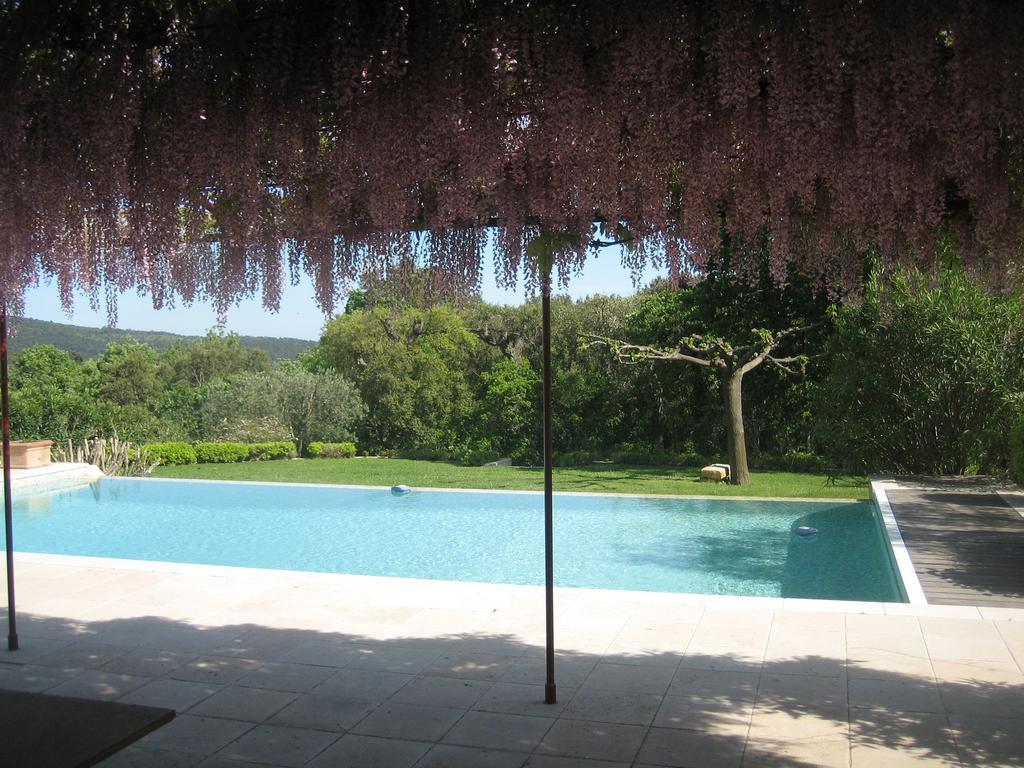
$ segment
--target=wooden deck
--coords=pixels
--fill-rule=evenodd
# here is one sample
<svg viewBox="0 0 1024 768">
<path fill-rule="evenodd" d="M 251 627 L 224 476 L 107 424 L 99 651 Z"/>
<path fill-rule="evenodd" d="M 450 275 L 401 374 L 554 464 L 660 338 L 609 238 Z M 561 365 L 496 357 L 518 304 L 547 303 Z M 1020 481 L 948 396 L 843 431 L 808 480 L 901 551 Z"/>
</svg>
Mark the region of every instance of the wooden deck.
<svg viewBox="0 0 1024 768">
<path fill-rule="evenodd" d="M 951 490 L 887 489 L 886 493 L 928 602 L 933 604 L 990 606 L 1024 608 L 1024 518 L 996 493 L 958 492 Z"/>
</svg>

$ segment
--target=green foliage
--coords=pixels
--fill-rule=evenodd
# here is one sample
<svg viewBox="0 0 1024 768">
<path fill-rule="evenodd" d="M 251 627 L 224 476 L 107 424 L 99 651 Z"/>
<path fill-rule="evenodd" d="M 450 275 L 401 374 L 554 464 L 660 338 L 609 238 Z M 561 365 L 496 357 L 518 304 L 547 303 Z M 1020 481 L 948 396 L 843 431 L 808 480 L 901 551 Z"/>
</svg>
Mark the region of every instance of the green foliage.
<svg viewBox="0 0 1024 768">
<path fill-rule="evenodd" d="M 328 443 L 315 441 L 308 444 L 307 449 L 308 455 L 313 458 L 352 458 L 356 456 L 357 452 L 357 445 L 353 442 L 344 442 Z"/>
<path fill-rule="evenodd" d="M 468 331 L 462 319 L 450 308 L 390 310 L 379 307 L 369 310 L 358 310 L 336 317 L 327 324 L 321 341 L 325 359 L 343 376 L 355 384 L 368 410 L 357 431 L 358 443 L 374 452 L 390 449 L 425 451 L 448 457 L 459 456 L 469 443 L 475 408 L 474 387 L 479 356 L 487 352 L 480 341 Z M 317 439 L 336 439 L 324 435 Z"/>
<path fill-rule="evenodd" d="M 591 464 L 592 460 L 590 452 L 586 451 L 572 451 L 570 452 L 558 453 L 553 455 L 553 466 L 564 467 L 585 466 Z"/>
<path fill-rule="evenodd" d="M 144 404 L 160 395 L 163 388 L 158 376 L 156 352 L 149 345 L 138 343 L 111 343 L 96 363 L 98 374 L 97 396 L 116 404 L 126 406 Z"/>
<path fill-rule="evenodd" d="M 1008 461 L 1010 474 L 1018 484 L 1024 485 L 1024 418 L 1019 417 L 1009 433 L 1008 446 Z"/>
<path fill-rule="evenodd" d="M 16 439 L 51 439 L 58 443 L 63 443 L 70 439 L 77 442 L 94 435 L 95 397 L 97 374 L 95 365 L 80 364 L 68 353 L 51 345 L 41 345 L 23 351 L 13 357 L 10 372 L 10 412 L 12 436 Z"/>
<path fill-rule="evenodd" d="M 656 451 L 633 446 L 624 446 L 610 452 L 609 457 L 613 463 L 625 465 L 687 467 L 700 467 L 718 460 L 708 455 L 698 453 L 691 450 L 677 452 L 667 451 Z"/>
<path fill-rule="evenodd" d="M 294 362 L 271 367 L 265 354 L 248 351 L 236 336 L 212 334 L 192 344 L 179 343 L 160 355 L 141 343 L 110 343 L 99 359 L 83 361 L 53 346 L 36 346 L 15 354 L 11 364 L 11 420 L 14 439 L 84 440 L 104 435 L 139 443 L 179 444 L 160 461 L 189 460 L 193 440 L 246 448 L 205 447 L 207 461 L 239 461 L 298 455 L 343 456 L 355 453 L 355 443 L 381 455 L 450 460 L 477 466 L 508 456 L 517 466 L 541 464 L 540 306 L 538 301 L 511 307 L 474 302 L 426 310 L 413 302 L 366 294 L 326 325 L 321 343 Z M 899 472 L 1024 471 L 1024 427 L 1018 427 L 1024 394 L 1024 310 L 1019 296 L 990 296 L 954 267 L 937 282 L 913 273 L 873 279 L 860 306 L 837 310 L 835 332 L 825 323 L 819 335 L 785 353 L 828 352 L 810 360 L 806 377 L 793 377 L 765 365 L 744 381 L 744 406 L 751 467 L 816 472 L 830 467 Z M 590 334 L 666 348 L 697 332 L 740 341 L 769 329 L 811 322 L 826 315 L 827 303 L 795 275 L 782 287 L 765 275 L 742 278 L 728 269 L 727 252 L 700 284 L 678 288 L 663 282 L 632 298 L 596 296 L 578 302 L 556 296 L 552 302 L 555 454 L 559 465 L 585 467 L 594 462 L 691 468 L 726 459 L 721 381 L 706 369 L 690 365 L 620 364 Z"/>
<path fill-rule="evenodd" d="M 483 439 L 471 443 L 459 458 L 458 462 L 464 466 L 480 466 L 494 462 L 503 457 L 501 453 L 492 447 L 493 440 Z M 513 459 L 514 464 L 521 463 L 520 460 Z"/>
<path fill-rule="evenodd" d="M 662 283 L 645 292 L 627 322 L 627 341 L 663 349 L 675 349 L 680 341 L 699 334 L 705 339 L 725 339 L 734 347 L 761 341 L 768 333 L 812 325 L 813 330 L 791 338 L 784 347 L 785 356 L 805 356 L 809 363 L 803 375 L 795 376 L 771 364 L 761 365 L 743 378 L 743 407 L 746 445 L 751 454 L 780 454 L 790 450 L 808 450 L 813 432 L 809 394 L 822 373 L 816 357 L 830 334 L 830 302 L 825 293 L 794 269 L 781 281 L 772 271 L 764 248 L 759 272 L 738 274 L 731 263 L 737 244 L 724 236 L 722 250 L 708 268 L 705 278 L 691 286 L 674 287 Z M 640 433 L 630 439 L 670 450 L 681 450 L 681 443 L 692 442 L 701 454 L 724 455 L 726 446 L 725 411 L 722 383 L 713 367 L 656 363 L 640 364 L 657 407 L 643 410 L 647 433 L 656 432 L 656 441 Z"/>
<path fill-rule="evenodd" d="M 85 434 L 93 436 L 119 436 L 123 439 L 140 443 L 149 440 L 159 440 L 164 441 L 182 437 L 175 425 L 159 418 L 144 406 L 138 405 L 121 406 L 106 400 L 97 400 L 83 407 L 82 415 L 87 419 L 87 429 L 80 430 Z"/>
<path fill-rule="evenodd" d="M 751 467 L 755 469 L 774 470 L 796 472 L 822 472 L 828 469 L 828 461 L 823 457 L 808 451 L 790 450 L 783 454 L 762 453 L 755 456 L 751 462 Z"/>
<path fill-rule="evenodd" d="M 958 269 L 950 268 L 936 282 L 915 271 L 876 275 L 869 283 L 861 306 L 840 311 L 829 350 L 830 374 L 817 393 L 818 441 L 831 462 L 850 468 L 905 473 L 949 474 L 1002 471 L 1007 465 L 1006 425 L 1014 423 L 1012 400 L 1024 387 L 1024 306 L 1018 296 L 992 295 Z"/>
<path fill-rule="evenodd" d="M 232 442 L 200 442 L 195 444 L 195 452 L 198 463 L 228 463 L 242 461 L 248 459 L 250 454 L 250 448 L 248 444 Z"/>
<path fill-rule="evenodd" d="M 541 385 L 541 377 L 527 360 L 500 359 L 488 370 L 482 371 L 480 379 L 483 389 L 479 406 L 480 414 L 478 428 L 491 439 L 485 444 L 473 445 L 474 460 L 493 454 L 511 457 L 517 463 L 536 456 L 535 438 L 540 417 L 538 391 Z"/>
<path fill-rule="evenodd" d="M 198 460 L 197 453 L 194 447 L 188 443 L 182 442 L 165 442 L 163 443 L 150 443 L 142 446 L 142 450 L 147 459 L 156 462 L 163 466 L 169 466 L 189 464 L 195 464 Z"/>
<path fill-rule="evenodd" d="M 298 453 L 304 452 L 305 445 L 311 441 L 342 441 L 352 437 L 354 429 L 366 412 L 357 390 L 350 382 L 332 371 L 313 373 L 294 363 L 280 365 L 267 372 L 241 374 L 230 380 L 217 382 L 209 387 L 202 405 L 203 434 L 210 437 L 231 434 L 256 436 L 255 426 L 261 424 L 268 428 L 260 436 L 278 438 L 284 436 L 295 441 Z M 246 433 L 239 424 L 242 418 L 249 420 L 250 431 Z"/>
<path fill-rule="evenodd" d="M 265 442 L 248 443 L 248 454 L 247 458 L 250 460 L 271 460 L 278 459 L 293 458 L 297 455 L 294 444 L 290 441 L 269 441 Z"/>
<path fill-rule="evenodd" d="M 183 383 L 193 387 L 202 387 L 218 379 L 223 379 L 240 374 L 267 371 L 271 366 L 269 355 L 261 349 L 253 349 L 245 346 L 238 334 L 210 331 L 205 338 L 173 345 L 164 352 L 161 359 L 161 376 L 169 384 Z"/>
<path fill-rule="evenodd" d="M 143 451 L 148 459 L 160 462 L 163 466 L 202 463 L 228 463 L 249 460 L 263 460 L 293 458 L 296 454 L 294 444 L 288 440 L 250 443 L 230 442 L 200 442 L 194 446 L 187 443 L 178 442 L 164 443 L 154 443 L 143 446 Z"/>
<path fill-rule="evenodd" d="M 166 387 L 149 405 L 150 409 L 159 420 L 168 439 L 190 440 L 199 435 L 199 411 L 203 394 L 201 389 L 179 382 Z"/>
</svg>

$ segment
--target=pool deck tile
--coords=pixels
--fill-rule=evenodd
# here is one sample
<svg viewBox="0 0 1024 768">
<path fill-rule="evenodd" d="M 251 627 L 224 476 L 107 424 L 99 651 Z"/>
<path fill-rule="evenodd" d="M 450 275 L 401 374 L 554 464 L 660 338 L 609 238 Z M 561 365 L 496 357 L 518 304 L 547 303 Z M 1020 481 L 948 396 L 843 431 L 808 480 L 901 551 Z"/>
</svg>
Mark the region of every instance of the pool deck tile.
<svg viewBox="0 0 1024 768">
<path fill-rule="evenodd" d="M 173 707 L 180 713 L 173 722 L 101 764 L 105 768 L 177 766 L 217 768 L 335 766 L 549 768 L 798 765 L 830 766 L 973 765 L 1024 767 L 1024 621 L 1011 609 L 788 601 L 565 589 L 555 590 L 558 705 L 544 705 L 543 590 L 535 587 L 468 584 L 18 554 L 20 652 L 0 652 L 0 688 L 63 692 Z M 89 586 L 87 599 L 65 596 L 78 577 Z"/>
<path fill-rule="evenodd" d="M 529 756 L 520 753 L 446 745 L 436 745 L 416 764 L 416 768 L 521 768 Z"/>
<path fill-rule="evenodd" d="M 341 768 L 348 766 L 363 768 L 412 768 L 428 751 L 433 745 L 429 743 L 349 734 L 344 736 L 326 749 L 317 757 L 307 764 L 311 768 Z"/>
</svg>

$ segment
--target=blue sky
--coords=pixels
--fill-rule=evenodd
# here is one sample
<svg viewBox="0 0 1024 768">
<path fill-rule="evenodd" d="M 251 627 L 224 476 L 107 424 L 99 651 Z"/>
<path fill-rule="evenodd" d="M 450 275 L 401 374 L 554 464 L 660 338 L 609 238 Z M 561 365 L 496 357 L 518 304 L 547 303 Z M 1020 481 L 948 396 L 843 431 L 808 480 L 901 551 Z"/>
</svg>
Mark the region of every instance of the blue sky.
<svg viewBox="0 0 1024 768">
<path fill-rule="evenodd" d="M 326 318 L 315 305 L 312 287 L 307 278 L 297 286 L 284 286 L 279 313 L 269 313 L 261 306 L 258 298 L 245 301 L 229 310 L 225 329 L 245 335 L 318 339 Z M 149 297 L 127 292 L 118 299 L 118 327 L 135 330 L 156 330 L 188 335 L 202 335 L 217 324 L 216 314 L 209 304 L 197 303 L 189 306 L 154 311 Z M 629 295 L 635 291 L 631 275 L 621 264 L 621 254 L 609 249 L 589 258 L 582 273 L 572 279 L 566 292 L 574 298 L 597 294 Z M 25 313 L 27 317 L 93 327 L 106 326 L 106 309 L 101 306 L 98 312 L 90 309 L 87 296 L 77 296 L 70 317 L 61 307 L 56 285 L 44 283 L 26 293 Z M 525 291 L 521 283 L 515 291 L 501 291 L 495 284 L 492 262 L 487 258 L 482 288 L 483 299 L 492 303 L 519 304 L 525 299 Z M 640 278 L 644 285 L 664 272 L 647 269 Z"/>
</svg>

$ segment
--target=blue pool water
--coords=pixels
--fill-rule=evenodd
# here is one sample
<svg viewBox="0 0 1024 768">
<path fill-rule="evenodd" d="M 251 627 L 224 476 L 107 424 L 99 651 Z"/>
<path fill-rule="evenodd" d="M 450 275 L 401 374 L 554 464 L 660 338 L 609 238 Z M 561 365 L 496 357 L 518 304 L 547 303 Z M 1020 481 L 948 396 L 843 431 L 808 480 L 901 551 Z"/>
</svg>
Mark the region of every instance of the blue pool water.
<svg viewBox="0 0 1024 768">
<path fill-rule="evenodd" d="M 102 479 L 90 485 L 15 500 L 15 546 L 22 551 L 386 576 L 531 584 L 543 583 L 543 502 L 540 494 L 418 491 L 398 498 L 385 489 L 125 479 Z M 873 505 L 865 504 L 558 495 L 555 499 L 555 576 L 559 586 L 678 592 L 891 601 L 903 600 Z M 798 536 L 792 529 L 804 525 L 819 529 L 814 536 Z"/>
</svg>

